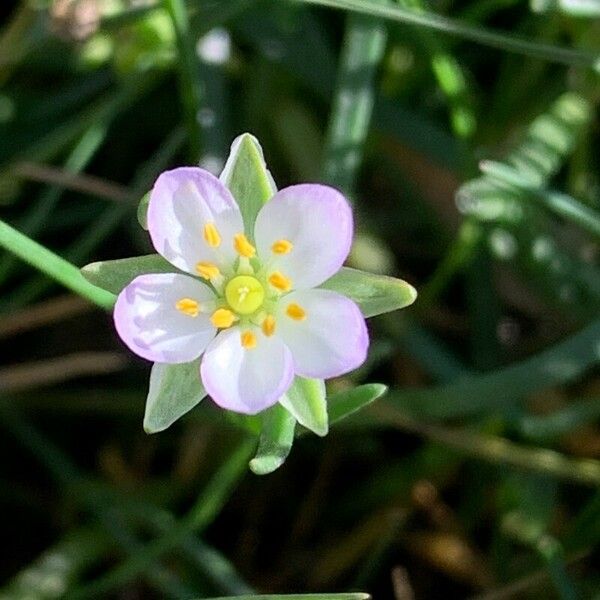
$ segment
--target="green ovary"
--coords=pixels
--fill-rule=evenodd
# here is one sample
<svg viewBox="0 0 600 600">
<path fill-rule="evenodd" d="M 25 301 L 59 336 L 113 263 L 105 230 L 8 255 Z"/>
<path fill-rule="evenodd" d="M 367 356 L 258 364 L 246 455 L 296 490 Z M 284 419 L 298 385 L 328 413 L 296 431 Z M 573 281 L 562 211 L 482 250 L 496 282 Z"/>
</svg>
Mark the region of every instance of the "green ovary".
<svg viewBox="0 0 600 600">
<path fill-rule="evenodd" d="M 259 309 L 263 303 L 265 295 L 264 289 L 260 282 L 254 277 L 247 275 L 238 275 L 232 279 L 226 284 L 225 291 L 225 296 L 228 303 L 232 310 L 239 314 L 247 315 L 252 313 Z"/>
</svg>

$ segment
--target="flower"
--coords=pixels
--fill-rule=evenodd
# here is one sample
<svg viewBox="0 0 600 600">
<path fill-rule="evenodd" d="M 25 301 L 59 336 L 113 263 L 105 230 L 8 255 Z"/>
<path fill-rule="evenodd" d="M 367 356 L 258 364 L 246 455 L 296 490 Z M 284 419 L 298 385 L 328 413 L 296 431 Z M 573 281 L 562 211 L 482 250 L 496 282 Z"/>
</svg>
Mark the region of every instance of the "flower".
<svg viewBox="0 0 600 600">
<path fill-rule="evenodd" d="M 117 332 L 128 347 L 139 356 L 158 363 L 185 363 L 200 358 L 200 377 L 207 392 L 222 408 L 253 415 L 275 404 L 289 388 L 295 375 L 323 379 L 347 373 L 364 363 L 369 343 L 365 321 L 356 303 L 338 293 L 317 287 L 338 271 L 349 253 L 354 229 L 351 208 L 342 194 L 329 186 L 314 184 L 294 185 L 276 192 L 258 213 L 253 231 L 244 231 L 242 214 L 229 189 L 218 179 L 202 168 L 182 167 L 160 174 L 149 197 L 148 228 L 154 248 L 179 271 L 172 273 L 146 274 L 136 277 L 119 295 L 113 312 Z"/>
</svg>

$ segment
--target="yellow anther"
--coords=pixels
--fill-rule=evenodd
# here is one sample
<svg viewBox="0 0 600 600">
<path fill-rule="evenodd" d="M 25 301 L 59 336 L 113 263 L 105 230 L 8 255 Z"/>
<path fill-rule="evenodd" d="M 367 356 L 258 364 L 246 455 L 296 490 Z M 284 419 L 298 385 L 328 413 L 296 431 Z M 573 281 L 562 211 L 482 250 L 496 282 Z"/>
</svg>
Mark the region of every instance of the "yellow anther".
<svg viewBox="0 0 600 600">
<path fill-rule="evenodd" d="M 275 318 L 271 315 L 267 315 L 263 321 L 261 326 L 263 331 L 264 335 L 269 337 L 273 335 L 275 331 L 276 327 L 276 323 Z"/>
<path fill-rule="evenodd" d="M 234 235 L 234 248 L 239 255 L 244 257 L 251 258 L 255 256 L 256 252 L 255 248 L 249 241 L 245 235 L 241 233 Z"/>
<path fill-rule="evenodd" d="M 215 248 L 220 246 L 221 242 L 221 237 L 218 230 L 213 222 L 209 222 L 204 225 L 204 239 L 209 247 Z"/>
<path fill-rule="evenodd" d="M 224 329 L 229 327 L 235 322 L 236 318 L 235 314 L 231 311 L 227 309 L 220 308 L 213 313 L 211 317 L 211 322 L 215 327 L 220 329 Z"/>
<path fill-rule="evenodd" d="M 273 244 L 271 248 L 273 253 L 281 255 L 288 254 L 293 248 L 293 244 L 288 240 L 284 239 L 280 239 Z"/>
<path fill-rule="evenodd" d="M 198 302 L 190 298 L 181 298 L 175 305 L 177 310 L 188 316 L 193 317 L 197 317 L 200 311 L 200 306 Z"/>
<path fill-rule="evenodd" d="M 196 270 L 199 275 L 206 280 L 210 280 L 215 278 L 219 276 L 220 272 L 218 267 L 212 263 L 208 262 L 198 262 L 196 265 Z"/>
<path fill-rule="evenodd" d="M 241 342 L 242 346 L 246 349 L 252 349 L 256 347 L 257 343 L 257 339 L 255 334 L 251 331 L 246 331 L 241 334 Z"/>
<path fill-rule="evenodd" d="M 292 303 L 287 306 L 286 313 L 289 317 L 297 321 L 302 321 L 306 319 L 306 311 L 302 307 L 295 303 Z"/>
<path fill-rule="evenodd" d="M 268 280 L 271 285 L 277 289 L 284 292 L 291 290 L 292 283 L 290 279 L 285 276 L 280 272 L 274 272 L 269 276 Z"/>
</svg>

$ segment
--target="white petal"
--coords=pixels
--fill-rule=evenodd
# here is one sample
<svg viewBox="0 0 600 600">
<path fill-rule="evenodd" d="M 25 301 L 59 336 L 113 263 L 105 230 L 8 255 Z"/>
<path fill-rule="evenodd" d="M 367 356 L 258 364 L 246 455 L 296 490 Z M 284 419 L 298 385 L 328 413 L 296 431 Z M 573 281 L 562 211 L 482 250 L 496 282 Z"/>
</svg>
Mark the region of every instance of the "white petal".
<svg viewBox="0 0 600 600">
<path fill-rule="evenodd" d="M 148 211 L 148 226 L 152 241 L 157 251 L 178 268 L 197 275 L 195 267 L 198 262 L 207 262 L 216 264 L 221 269 L 228 267 L 237 256 L 233 245 L 234 235 L 244 232 L 241 213 L 232 195 L 219 179 L 203 169 L 192 167 L 184 167 L 165 172 L 159 176 L 151 193 Z M 219 247 L 211 247 L 204 238 L 206 224 L 213 224 L 220 237 Z"/>
<path fill-rule="evenodd" d="M 147 274 L 135 278 L 118 296 L 114 311 L 114 319 L 117 332 L 128 347 L 139 356 L 155 362 L 164 363 L 178 363 L 189 362 L 200 356 L 217 331 L 210 321 L 210 310 L 203 311 L 194 317 L 183 313 L 175 307 L 179 300 L 188 299 L 197 301 L 202 309 L 202 303 L 212 306 L 215 299 L 213 292 L 198 280 L 183 274 Z"/>
<path fill-rule="evenodd" d="M 290 351 L 277 336 L 267 337 L 257 328 L 250 328 L 256 337 L 257 343 L 254 348 L 243 348 L 240 335 L 249 328 L 234 327 L 221 332 L 210 345 L 203 356 L 201 364 L 201 375 L 204 386 L 208 393 L 219 406 L 237 412 L 248 414 L 255 414 L 275 404 L 290 386 L 293 378 L 293 365 Z"/>
<path fill-rule="evenodd" d="M 304 184 L 293 186 L 280 190 L 261 209 L 257 217 L 255 227 L 255 239 L 259 256 L 262 262 L 270 265 L 270 271 L 279 271 L 292 280 L 293 289 L 303 289 L 315 287 L 330 277 L 340 269 L 349 252 L 352 240 L 353 228 L 352 213 L 348 202 L 341 193 L 331 187 L 315 184 Z M 286 254 L 277 254 L 272 251 L 273 244 L 281 239 L 292 243 L 292 249 Z"/>
<path fill-rule="evenodd" d="M 362 364 L 366 358 L 369 342 L 365 320 L 356 304 L 344 296 L 328 290 L 314 289 L 292 292 L 279 300 L 276 331 L 292 352 L 295 373 L 305 376 L 324 379 L 340 375 L 356 368 Z M 293 319 L 286 313 L 290 304 L 296 304 L 304 310 L 305 316 L 304 320 Z"/>
</svg>

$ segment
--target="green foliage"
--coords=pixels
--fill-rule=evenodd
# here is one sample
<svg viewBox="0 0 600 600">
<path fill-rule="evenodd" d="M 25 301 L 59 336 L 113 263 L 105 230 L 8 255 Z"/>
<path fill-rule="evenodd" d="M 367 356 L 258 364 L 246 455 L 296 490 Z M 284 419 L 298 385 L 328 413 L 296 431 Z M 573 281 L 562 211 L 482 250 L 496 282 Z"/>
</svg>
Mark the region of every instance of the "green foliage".
<svg viewBox="0 0 600 600">
<path fill-rule="evenodd" d="M 5 8 L 0 25 L 0 416 L 4 464 L 0 472 L 0 511 L 6 558 L 0 566 L 2 599 L 127 597 L 306 600 L 367 600 L 367 593 L 318 593 L 329 590 L 366 590 L 376 598 L 480 597 L 593 598 L 600 586 L 594 552 L 600 539 L 599 440 L 600 163 L 598 157 L 599 45 L 598 3 L 593 0 L 466 0 L 456 3 L 421 0 L 213 0 L 209 2 L 162 0 L 138 7 L 122 0 L 71 2 L 21 0 Z M 357 371 L 327 383 L 297 378 L 286 398 L 262 416 L 228 415 L 202 396 L 197 363 L 154 367 L 144 415 L 149 366 L 130 357 L 116 339 L 109 314 L 117 294 L 138 274 L 175 270 L 153 252 L 145 230 L 148 192 L 160 171 L 197 163 L 222 177 L 241 203 L 247 228 L 276 189 L 263 157 L 281 187 L 308 180 L 338 186 L 354 205 L 357 240 L 347 267 L 322 286 L 351 296 L 369 317 L 369 360 Z"/>
</svg>

